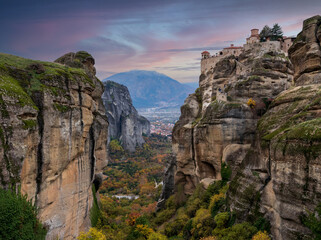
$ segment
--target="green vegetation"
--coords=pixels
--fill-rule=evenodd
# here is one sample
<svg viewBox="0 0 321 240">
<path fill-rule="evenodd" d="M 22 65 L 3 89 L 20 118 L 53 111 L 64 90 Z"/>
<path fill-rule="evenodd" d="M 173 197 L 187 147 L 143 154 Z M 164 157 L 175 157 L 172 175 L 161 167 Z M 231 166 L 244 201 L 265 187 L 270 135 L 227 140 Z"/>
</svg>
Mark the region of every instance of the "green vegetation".
<svg viewBox="0 0 321 240">
<path fill-rule="evenodd" d="M 226 193 L 229 187 L 226 181 L 217 181 L 209 186 L 207 190 L 204 190 L 202 186 L 199 184 L 193 194 L 183 203 L 178 203 L 177 193 L 169 198 L 166 203 L 166 207 L 155 215 L 157 216 L 151 219 L 152 224 L 154 222 L 157 227 L 156 230 L 161 233 L 165 234 L 170 239 L 186 239 L 196 240 L 212 236 L 214 239 L 221 240 L 230 240 L 239 239 L 250 240 L 260 230 L 267 231 L 269 227 L 265 223 L 267 222 L 258 212 L 256 217 L 250 218 L 245 222 L 235 224 L 235 213 L 229 212 L 226 200 Z M 250 194 L 246 192 L 245 195 Z M 227 172 L 226 168 L 224 171 Z"/>
<path fill-rule="evenodd" d="M 307 161 L 316 157 L 321 153 L 321 146 L 320 142 L 321 136 L 320 127 L 320 119 L 318 118 L 310 119 L 311 111 L 318 105 L 320 105 L 321 97 L 321 91 L 310 86 L 306 87 L 300 87 L 278 97 L 271 105 L 277 105 L 282 104 L 278 111 L 270 112 L 261 118 L 258 123 L 258 129 L 260 133 L 262 141 L 261 142 L 261 147 L 265 148 L 269 146 L 274 150 L 278 149 L 285 154 L 287 153 L 291 155 L 296 154 L 303 154 Z"/>
<path fill-rule="evenodd" d="M 63 113 L 64 113 L 71 110 L 71 107 L 67 105 L 57 104 L 59 103 L 55 103 L 53 104 L 55 109 L 60 112 Z"/>
<path fill-rule="evenodd" d="M 150 137 L 145 137 L 146 144 L 141 148 L 137 148 L 135 153 L 129 153 L 124 151 L 117 140 L 112 140 L 113 146 L 111 147 L 113 150 L 110 154 L 111 159 L 104 173 L 109 177 L 103 183 L 100 189 L 100 207 L 96 202 L 94 194 L 94 204 L 90 214 L 93 227 L 89 233 L 82 233 L 83 239 L 89 239 L 94 234 L 101 236 L 102 233 L 106 239 L 117 240 L 152 239 L 167 240 L 165 235 L 155 231 L 156 227 L 155 222 L 150 221 L 155 213 L 156 204 L 160 194 L 161 187 L 155 187 L 155 182 L 159 183 L 161 181 L 165 162 L 170 152 L 170 143 L 167 138 L 159 135 L 152 134 Z M 139 195 L 138 199 L 116 198 L 114 195 Z M 164 221 L 167 221 L 169 215 L 166 215 Z M 172 209 L 172 216 L 176 210 Z M 96 238 L 100 240 L 105 238 Z"/>
<path fill-rule="evenodd" d="M 319 204 L 315 209 L 313 212 L 307 212 L 307 214 L 301 217 L 301 219 L 302 223 L 312 231 L 313 239 L 317 240 L 321 240 L 321 222 L 320 218 L 321 214 L 321 204 Z"/>
<path fill-rule="evenodd" d="M 23 124 L 23 129 L 31 129 L 35 127 L 36 125 L 37 127 L 37 120 L 31 119 L 25 119 L 27 120 L 22 120 Z"/>
<path fill-rule="evenodd" d="M 4 190 L 0 188 L 0 239 L 14 239 L 29 240 L 34 239 L 36 240 L 45 239 L 46 231 L 40 222 L 37 218 L 37 212 L 36 208 L 32 203 L 32 202 L 27 200 L 27 196 L 21 195 L 20 193 L 16 194 L 9 190 Z"/>
<path fill-rule="evenodd" d="M 264 26 L 260 33 L 260 37 L 261 41 L 266 41 L 268 37 L 269 38 L 273 41 L 277 41 L 278 39 L 283 37 L 283 33 L 281 28 L 276 22 L 271 29 L 268 25 L 266 25 Z"/>
<path fill-rule="evenodd" d="M 97 224 L 99 220 L 102 216 L 101 215 L 100 209 L 97 201 L 95 185 L 93 183 L 92 185 L 92 189 L 93 201 L 93 205 L 90 211 L 91 226 L 96 227 Z"/>
<path fill-rule="evenodd" d="M 33 92 L 47 91 L 53 95 L 56 96 L 65 94 L 66 90 L 61 88 L 61 87 L 65 85 L 65 79 L 68 79 L 73 82 L 82 82 L 87 83 L 94 87 L 94 83 L 82 68 L 72 68 L 56 63 L 37 61 L 1 53 L 0 56 L 0 96 L 3 101 L 3 96 L 7 96 L 16 99 L 21 106 L 30 106 L 37 110 L 38 109 L 32 98 Z"/>
</svg>

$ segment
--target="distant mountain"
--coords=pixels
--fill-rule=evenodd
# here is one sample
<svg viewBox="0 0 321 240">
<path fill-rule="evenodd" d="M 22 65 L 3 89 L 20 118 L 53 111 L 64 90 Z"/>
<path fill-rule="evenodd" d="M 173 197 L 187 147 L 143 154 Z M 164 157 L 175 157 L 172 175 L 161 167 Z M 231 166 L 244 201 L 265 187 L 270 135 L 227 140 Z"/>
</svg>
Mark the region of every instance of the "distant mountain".
<svg viewBox="0 0 321 240">
<path fill-rule="evenodd" d="M 199 87 L 199 83 L 197 82 L 186 82 L 188 83 L 183 83 L 183 84 L 192 88 L 195 90 Z"/>
<path fill-rule="evenodd" d="M 134 70 L 132 71 L 119 73 L 111 76 L 103 80 L 104 82 L 110 80 L 124 85 L 128 88 L 133 101 L 133 105 L 137 108 L 166 107 L 180 107 L 183 103 L 185 99 L 189 94 L 193 93 L 195 89 L 194 89 L 189 86 L 182 84 L 175 80 L 163 74 L 153 71 Z"/>
</svg>

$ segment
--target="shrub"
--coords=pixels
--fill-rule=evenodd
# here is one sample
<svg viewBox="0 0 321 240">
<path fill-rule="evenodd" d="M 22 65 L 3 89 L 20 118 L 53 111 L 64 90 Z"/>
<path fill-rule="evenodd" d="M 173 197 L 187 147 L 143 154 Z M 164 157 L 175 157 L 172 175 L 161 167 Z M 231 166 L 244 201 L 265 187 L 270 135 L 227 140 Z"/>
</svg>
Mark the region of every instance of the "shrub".
<svg viewBox="0 0 321 240">
<path fill-rule="evenodd" d="M 90 216 L 91 224 L 94 228 L 97 225 L 98 221 L 101 217 L 101 213 L 96 196 L 96 193 L 95 186 L 96 185 L 92 184 L 93 203 L 93 205 L 91 209 L 90 210 Z"/>
<path fill-rule="evenodd" d="M 260 231 L 254 235 L 252 239 L 253 240 L 271 240 L 271 239 L 268 235 L 266 231 L 262 232 Z"/>
<path fill-rule="evenodd" d="M 257 229 L 249 223 L 248 222 L 244 222 L 240 224 L 237 224 L 229 228 L 218 229 L 214 229 L 213 234 L 219 240 L 236 240 L 234 239 L 243 240 L 247 240 L 251 239 L 253 235 L 257 232 Z"/>
<path fill-rule="evenodd" d="M 141 235 L 145 237 L 146 239 L 150 236 L 149 235 L 154 231 L 146 225 L 140 224 L 136 225 L 136 227 L 135 231 L 136 231 Z"/>
<path fill-rule="evenodd" d="M 224 182 L 228 182 L 230 179 L 232 172 L 231 168 L 224 162 L 223 164 L 222 162 L 221 171 L 222 181 Z"/>
<path fill-rule="evenodd" d="M 149 220 L 148 219 L 146 216 L 141 216 L 137 218 L 136 221 L 136 225 L 140 224 L 149 226 L 150 224 Z"/>
<path fill-rule="evenodd" d="M 217 214 L 214 219 L 214 220 L 216 224 L 216 228 L 225 228 L 229 220 L 230 216 L 231 215 L 227 212 L 223 212 L 218 214 Z"/>
<path fill-rule="evenodd" d="M 221 192 L 220 193 L 213 196 L 212 196 L 209 208 L 212 216 L 214 217 L 217 213 L 219 210 L 225 203 L 226 198 L 225 193 Z"/>
<path fill-rule="evenodd" d="M 82 233 L 84 232 L 80 233 L 80 234 L 77 239 L 80 240 L 106 240 L 106 236 L 104 236 L 104 234 L 100 231 L 95 228 L 89 228 L 91 229 L 87 232 L 89 233 Z"/>
<path fill-rule="evenodd" d="M 214 194 L 218 194 L 223 185 L 223 182 L 221 181 L 215 181 L 214 183 L 210 184 L 206 190 L 202 195 L 201 197 L 202 207 L 207 209 L 210 203 L 211 198 Z"/>
<path fill-rule="evenodd" d="M 165 236 L 159 233 L 154 232 L 150 234 L 148 238 L 148 240 L 165 240 L 169 239 Z"/>
<path fill-rule="evenodd" d="M 188 201 L 186 208 L 186 214 L 187 212 L 188 216 L 193 217 L 198 209 L 199 209 L 201 204 L 201 200 L 199 198 L 191 199 L 191 197 Z"/>
<path fill-rule="evenodd" d="M 177 235 L 182 231 L 186 223 L 189 219 L 189 217 L 185 214 L 181 215 L 178 215 L 177 218 L 172 221 L 168 222 L 165 226 L 165 230 L 164 231 L 165 235 L 169 237 Z"/>
<path fill-rule="evenodd" d="M 247 103 L 248 106 L 253 109 L 254 108 L 256 104 L 255 100 L 254 100 L 251 98 L 250 98 Z"/>
<path fill-rule="evenodd" d="M 315 239 L 317 240 L 321 239 L 321 218 L 320 220 L 321 212 L 321 204 L 320 204 L 315 208 L 314 212 L 308 212 L 308 215 L 303 217 L 302 220 L 303 224 L 311 230 Z"/>
<path fill-rule="evenodd" d="M 112 154 L 118 152 L 124 152 L 124 150 L 122 146 L 121 146 L 119 141 L 115 139 L 113 140 L 111 140 L 109 144 L 109 147 L 110 151 Z"/>
<path fill-rule="evenodd" d="M 155 223 L 157 224 L 161 224 L 165 222 L 169 219 L 175 214 L 176 210 L 174 209 L 167 209 L 160 211 L 157 215 L 155 219 Z"/>
<path fill-rule="evenodd" d="M 192 223 L 193 228 L 191 231 L 194 238 L 194 239 L 198 239 L 202 237 L 205 237 L 210 236 L 213 228 L 214 222 L 209 211 L 209 210 L 200 208 L 196 213 L 196 216 L 193 218 Z"/>
<path fill-rule="evenodd" d="M 37 218 L 37 211 L 35 206 L 28 200 L 26 195 L 16 194 L 9 190 L 4 190 L 0 188 L 0 239 L 18 239 L 22 240 L 33 239 L 45 239 L 46 231 L 40 222 Z"/>
</svg>

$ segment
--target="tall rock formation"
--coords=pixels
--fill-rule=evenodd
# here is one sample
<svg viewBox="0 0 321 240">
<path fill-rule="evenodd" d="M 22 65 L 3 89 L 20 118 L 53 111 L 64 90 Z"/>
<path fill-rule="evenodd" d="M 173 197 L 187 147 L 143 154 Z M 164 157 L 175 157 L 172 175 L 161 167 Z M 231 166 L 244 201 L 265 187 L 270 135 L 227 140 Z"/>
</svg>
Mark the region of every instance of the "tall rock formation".
<svg viewBox="0 0 321 240">
<path fill-rule="evenodd" d="M 185 193 L 191 194 L 199 182 L 208 183 L 216 179 L 221 179 L 221 163 L 225 162 L 232 167 L 233 174 L 247 152 L 254 140 L 256 126 L 259 116 L 266 110 L 266 106 L 271 98 L 275 98 L 278 94 L 289 87 L 292 80 L 292 65 L 282 52 L 271 43 L 255 43 L 253 47 L 243 53 L 239 57 L 229 56 L 220 60 L 215 67 L 201 73 L 200 80 L 200 88 L 193 94 L 189 95 L 181 109 L 181 116 L 173 131 L 173 151 L 176 155 L 177 167 L 175 178 L 176 185 L 183 184 Z M 255 109 L 250 108 L 246 103 L 252 97 L 256 102 Z"/>
<path fill-rule="evenodd" d="M 303 29 L 292 46 L 289 50 L 289 55 L 294 67 L 294 86 L 290 89 L 281 93 L 273 102 L 268 112 L 260 119 L 257 129 L 256 140 L 247 156 L 243 161 L 243 169 L 236 177 L 231 184 L 230 195 L 231 208 L 244 218 L 252 211 L 254 205 L 260 205 L 260 210 L 271 221 L 271 230 L 275 239 L 303 239 L 309 231 L 302 224 L 300 218 L 308 210 L 312 211 L 321 200 L 321 177 L 320 173 L 321 157 L 321 55 L 320 47 L 321 33 L 321 16 L 316 16 L 304 21 Z M 245 193 L 248 189 L 252 189 L 252 193 L 260 196 L 256 204 L 243 201 Z M 253 175 L 253 172 L 259 173 Z"/>
<path fill-rule="evenodd" d="M 321 200 L 321 179 L 320 175 L 321 151 L 321 47 L 321 16 L 316 16 L 304 21 L 303 29 L 289 51 L 290 60 L 270 43 L 255 43 L 237 58 L 232 56 L 222 59 L 212 69 L 200 75 L 200 89 L 188 97 L 181 109 L 182 114 L 173 131 L 173 150 L 176 155 L 177 169 L 175 175 L 175 185 L 182 185 L 186 194 L 192 193 L 197 183 L 207 184 L 221 178 L 221 163 L 227 163 L 232 169 L 232 179 L 228 193 L 228 205 L 239 221 L 246 220 L 259 213 L 265 216 L 271 223 L 271 231 L 273 238 L 278 240 L 303 239 L 310 231 L 300 222 L 300 217 L 308 210 L 312 211 Z M 252 97 L 257 103 L 250 107 L 245 103 Z"/>
<path fill-rule="evenodd" d="M 35 61 L 6 54 L 0 54 L 0 181 L 0 186 L 6 188 L 20 186 L 23 194 L 28 194 L 28 197 L 34 201 L 39 210 L 39 218 L 44 222 L 48 229 L 47 239 L 73 239 L 82 231 L 87 230 L 90 225 L 89 215 L 93 202 L 92 184 L 99 188 L 102 169 L 107 163 L 107 133 L 108 123 L 101 97 L 103 90 L 103 85 L 95 76 L 94 60 L 91 55 L 85 52 L 68 53 L 54 63 Z"/>
<path fill-rule="evenodd" d="M 106 81 L 104 84 L 105 90 L 102 96 L 106 111 L 107 116 L 109 121 L 109 125 L 108 136 L 109 140 L 114 139 L 119 139 L 124 149 L 131 152 L 135 151 L 135 147 L 141 147 L 145 142 L 143 138 L 143 134 L 148 136 L 150 133 L 150 122 L 144 117 L 139 115 L 137 111 L 132 104 L 130 94 L 126 86 L 116 83 L 112 81 Z"/>
</svg>

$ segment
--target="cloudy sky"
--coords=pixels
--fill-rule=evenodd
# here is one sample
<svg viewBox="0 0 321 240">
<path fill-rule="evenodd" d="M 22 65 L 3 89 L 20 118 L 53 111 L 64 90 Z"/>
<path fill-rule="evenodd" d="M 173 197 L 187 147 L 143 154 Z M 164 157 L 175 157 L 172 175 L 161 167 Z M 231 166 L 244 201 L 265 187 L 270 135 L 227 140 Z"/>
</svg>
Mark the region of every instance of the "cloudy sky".
<svg viewBox="0 0 321 240">
<path fill-rule="evenodd" d="M 96 60 L 97 76 L 102 79 L 116 73 L 135 69 L 154 70 L 168 75 L 182 82 L 198 82 L 200 54 L 205 49 L 213 52 L 231 44 L 239 45 L 243 44 L 251 28 L 261 28 L 265 25 L 272 25 L 279 22 L 286 36 L 295 35 L 302 29 L 302 22 L 305 18 L 321 13 L 321 0 L 170 0 L 35 0 L 0 0 L 0 22 L 1 26 L 0 45 L 0 52 L 12 54 L 34 59 L 52 61 L 65 53 L 72 51 L 84 50 L 90 52 Z"/>
</svg>

